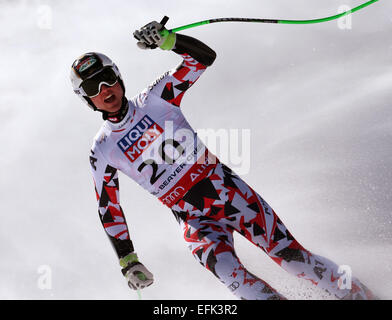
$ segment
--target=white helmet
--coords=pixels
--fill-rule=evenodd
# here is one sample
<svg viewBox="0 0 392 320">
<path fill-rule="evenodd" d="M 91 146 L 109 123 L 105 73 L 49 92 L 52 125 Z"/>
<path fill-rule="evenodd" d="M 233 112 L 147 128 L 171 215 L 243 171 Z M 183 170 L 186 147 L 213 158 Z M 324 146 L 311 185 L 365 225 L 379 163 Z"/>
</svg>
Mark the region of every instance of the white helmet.
<svg viewBox="0 0 392 320">
<path fill-rule="evenodd" d="M 82 85 L 86 84 L 85 80 L 92 78 L 101 72 L 101 71 L 109 69 L 110 71 L 108 77 L 115 77 L 115 80 L 119 82 L 122 87 L 125 95 L 125 89 L 122 78 L 120 72 L 118 68 L 112 60 L 105 55 L 97 52 L 90 52 L 84 54 L 74 61 L 71 68 L 71 72 L 70 76 L 74 92 L 93 110 L 96 111 L 97 109 L 90 99 L 91 95 L 86 94 L 87 86 L 83 87 Z M 111 80 L 103 78 L 105 79 L 99 79 L 100 83 L 98 86 L 98 93 L 101 84 L 113 85 L 114 83 L 106 82 Z"/>
</svg>

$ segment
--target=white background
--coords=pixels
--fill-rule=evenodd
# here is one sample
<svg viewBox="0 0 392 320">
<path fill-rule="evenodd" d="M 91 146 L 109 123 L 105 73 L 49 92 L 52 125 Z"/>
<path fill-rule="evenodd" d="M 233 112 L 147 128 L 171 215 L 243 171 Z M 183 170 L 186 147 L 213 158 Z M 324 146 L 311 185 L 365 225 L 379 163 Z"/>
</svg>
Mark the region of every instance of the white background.
<svg viewBox="0 0 392 320">
<path fill-rule="evenodd" d="M 194 128 L 234 128 L 251 130 L 251 169 L 243 178 L 266 199 L 300 243 L 313 252 L 351 267 L 355 275 L 383 298 L 392 298 L 391 247 L 392 83 L 392 3 L 382 0 L 352 16 L 352 29 L 341 30 L 336 21 L 314 25 L 291 25 L 224 23 L 198 27 L 184 32 L 205 42 L 218 53 L 217 60 L 183 99 L 183 111 Z M 100 114 L 92 112 L 73 94 L 69 79 L 69 71 L 73 60 L 84 52 L 99 51 L 111 57 L 121 69 L 129 98 L 141 91 L 159 75 L 179 63 L 180 58 L 171 52 L 139 50 L 131 32 L 151 21 L 169 15 L 168 28 L 216 17 L 248 17 L 294 19 L 316 18 L 336 14 L 340 5 L 358 6 L 363 1 L 343 0 L 183 1 L 119 1 L 0 1 L 0 144 L 1 148 L 0 171 L 1 222 L 0 227 L 0 299 L 137 299 L 137 294 L 129 289 L 121 273 L 116 256 L 99 221 L 88 156 L 93 137 L 101 124 Z M 232 294 L 194 260 L 187 248 L 172 213 L 132 181 L 120 174 L 121 198 L 133 242 L 141 260 L 155 275 L 155 284 L 142 292 L 143 299 L 233 299 Z M 249 269 L 291 299 L 317 299 L 325 297 L 319 291 L 285 273 L 259 250 L 240 237 L 236 237 L 237 254 Z M 51 289 L 39 289 L 40 266 L 48 266 L 52 272 Z"/>
</svg>

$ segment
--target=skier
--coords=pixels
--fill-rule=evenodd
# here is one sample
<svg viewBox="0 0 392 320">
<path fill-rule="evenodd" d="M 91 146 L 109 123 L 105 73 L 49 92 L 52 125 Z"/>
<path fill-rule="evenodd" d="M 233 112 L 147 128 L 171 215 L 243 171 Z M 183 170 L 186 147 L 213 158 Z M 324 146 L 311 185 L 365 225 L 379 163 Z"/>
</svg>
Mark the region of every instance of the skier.
<svg viewBox="0 0 392 320">
<path fill-rule="evenodd" d="M 233 247 L 233 232 L 237 231 L 262 250 L 279 265 L 291 274 L 307 280 L 341 299 L 373 299 L 373 294 L 359 280 L 353 277 L 351 286 L 339 286 L 339 266 L 326 258 L 313 254 L 298 243 L 273 210 L 262 197 L 228 167 L 211 154 L 183 116 L 180 106 L 183 95 L 215 60 L 217 54 L 205 44 L 191 37 L 173 33 L 163 36 L 158 32 L 164 29 L 163 24 L 153 21 L 133 33 L 140 49 L 161 49 L 174 52 L 182 57 L 182 61 L 177 67 L 161 76 L 150 86 L 130 100 L 125 97 L 125 88 L 122 77 L 116 65 L 105 55 L 95 52 L 86 53 L 73 62 L 71 73 L 71 79 L 74 91 L 92 110 L 101 112 L 104 122 L 93 142 L 90 160 L 101 222 L 117 254 L 122 272 L 132 289 L 141 289 L 153 284 L 153 274 L 139 261 L 129 234 L 127 224 L 119 199 L 118 169 L 131 178 L 171 209 L 182 229 L 185 240 L 195 258 L 218 278 L 237 298 L 254 300 L 286 298 L 264 281 L 249 272 L 239 260 Z"/>
</svg>

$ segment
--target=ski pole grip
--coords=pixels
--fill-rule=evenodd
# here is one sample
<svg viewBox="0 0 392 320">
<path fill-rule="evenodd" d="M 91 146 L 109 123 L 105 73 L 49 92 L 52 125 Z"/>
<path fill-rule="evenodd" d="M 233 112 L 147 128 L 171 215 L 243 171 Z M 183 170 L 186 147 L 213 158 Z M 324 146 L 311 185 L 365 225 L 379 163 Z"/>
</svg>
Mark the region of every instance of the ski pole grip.
<svg viewBox="0 0 392 320">
<path fill-rule="evenodd" d="M 160 22 L 160 23 L 162 26 L 163 27 L 159 30 L 159 34 L 160 32 L 161 36 L 166 37 L 170 32 L 166 29 L 165 29 L 164 25 L 166 24 L 169 19 L 169 17 L 165 16 L 164 16 Z"/>
<path fill-rule="evenodd" d="M 164 16 L 160 22 L 160 23 L 162 26 L 163 28 L 164 26 L 167 22 L 169 19 L 169 17 L 165 16 Z"/>
</svg>

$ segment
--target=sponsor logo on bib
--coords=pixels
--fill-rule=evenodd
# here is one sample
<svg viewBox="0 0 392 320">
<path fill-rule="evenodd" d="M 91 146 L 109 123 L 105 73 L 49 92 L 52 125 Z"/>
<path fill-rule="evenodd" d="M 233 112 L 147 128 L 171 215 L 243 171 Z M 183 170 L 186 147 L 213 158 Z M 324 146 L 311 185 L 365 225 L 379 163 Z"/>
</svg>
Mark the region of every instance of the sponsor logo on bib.
<svg viewBox="0 0 392 320">
<path fill-rule="evenodd" d="M 130 161 L 133 162 L 160 136 L 163 132 L 163 129 L 150 118 L 149 116 L 145 115 L 138 123 L 125 134 L 117 144 L 119 147 Z"/>
</svg>

